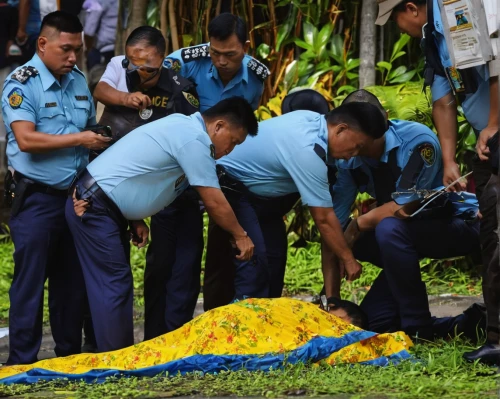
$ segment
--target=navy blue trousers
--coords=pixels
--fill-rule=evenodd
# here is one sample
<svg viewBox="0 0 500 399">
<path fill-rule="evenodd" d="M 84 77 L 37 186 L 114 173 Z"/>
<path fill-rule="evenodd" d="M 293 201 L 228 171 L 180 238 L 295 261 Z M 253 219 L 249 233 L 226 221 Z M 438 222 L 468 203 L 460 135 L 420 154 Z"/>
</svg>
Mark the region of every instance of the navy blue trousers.
<svg viewBox="0 0 500 399">
<path fill-rule="evenodd" d="M 66 205 L 66 218 L 75 242 L 83 273 L 88 296 L 88 300 L 94 329 L 98 352 L 110 351 L 133 345 L 134 341 L 133 326 L 133 280 L 130 265 L 130 248 L 129 237 L 125 220 L 116 220 L 109 211 L 107 206 L 101 199 L 93 197 L 91 205 L 81 218 L 74 213 L 72 199 L 68 198 Z M 77 183 L 77 190 L 81 189 Z"/>
<path fill-rule="evenodd" d="M 479 247 L 479 222 L 469 225 L 459 218 L 431 220 L 401 220 L 390 217 L 380 222 L 374 231 L 364 233 L 354 245 L 353 252 L 358 260 L 367 261 L 383 269 L 360 305 L 369 317 L 369 330 L 377 332 L 388 332 L 402 330 L 414 336 L 417 332 L 423 337 L 439 336 L 446 337 L 460 320 L 456 318 L 432 318 L 429 310 L 428 299 L 425 284 L 421 278 L 419 259 L 426 257 L 442 259 L 470 254 Z"/>
<path fill-rule="evenodd" d="M 203 238 L 203 218 L 198 199 L 181 196 L 168 207 L 158 213 L 151 218 L 151 234 L 152 240 L 148 248 L 144 281 L 145 319 L 144 339 L 147 340 L 177 329 L 192 319 L 200 291 L 200 283 L 201 263 L 204 243 Z"/>
<path fill-rule="evenodd" d="M 15 249 L 14 256 L 15 265 L 13 281 L 9 292 L 10 300 L 9 323 L 9 356 L 7 364 L 28 364 L 36 361 L 42 338 L 44 284 L 48 277 L 50 323 L 57 357 L 80 353 L 81 347 L 82 312 L 85 299 L 85 288 L 72 237 L 65 219 L 65 208 L 66 198 L 35 192 L 27 195 L 19 213 L 9 219 L 10 230 Z"/>
<path fill-rule="evenodd" d="M 299 194 L 293 194 L 281 197 L 263 199 L 250 196 L 226 193 L 227 198 L 233 209 L 239 222 L 252 240 L 255 246 L 254 255 L 250 261 L 239 261 L 234 257 L 235 253 L 231 248 L 228 241 L 229 235 L 217 226 L 210 226 L 208 240 L 204 284 L 204 310 L 227 304 L 231 293 L 233 298 L 240 299 L 246 296 L 251 297 L 281 297 L 287 257 L 287 244 L 286 229 L 283 217 L 288 213 L 299 198 Z"/>
</svg>

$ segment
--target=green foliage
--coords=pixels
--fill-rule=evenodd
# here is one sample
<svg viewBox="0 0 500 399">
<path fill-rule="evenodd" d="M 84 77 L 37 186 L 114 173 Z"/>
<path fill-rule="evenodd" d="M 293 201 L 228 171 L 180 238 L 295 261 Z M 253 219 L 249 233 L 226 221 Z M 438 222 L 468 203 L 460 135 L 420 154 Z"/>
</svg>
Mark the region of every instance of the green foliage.
<svg viewBox="0 0 500 399">
<path fill-rule="evenodd" d="M 449 342 L 441 341 L 433 343 L 416 345 L 411 351 L 419 361 L 405 361 L 397 365 L 382 367 L 355 365 L 330 366 L 323 363 L 318 366 L 300 364 L 286 366 L 282 369 L 268 372 L 251 372 L 243 370 L 235 372 L 221 372 L 217 374 L 204 374 L 196 372 L 185 375 L 159 376 L 152 378 L 126 378 L 119 380 L 111 377 L 105 384 L 88 384 L 81 382 L 43 382 L 31 385 L 0 386 L 0 396 L 13 395 L 22 395 L 26 397 L 44 397 L 102 399 L 113 398 L 132 398 L 188 396 L 207 397 L 238 396 L 252 397 L 319 396 L 365 398 L 379 397 L 416 399 L 425 398 L 498 398 L 498 375 L 496 369 L 475 363 L 470 364 L 465 362 L 462 357 L 463 352 L 472 348 L 459 338 Z"/>
<path fill-rule="evenodd" d="M 404 56 L 406 53 L 403 49 L 406 47 L 410 40 L 410 36 L 406 34 L 402 34 L 398 41 L 394 45 L 392 53 L 389 61 L 381 61 L 377 63 L 377 70 L 381 73 L 382 79 L 382 85 L 385 86 L 389 84 L 405 83 L 413 79 L 417 72 L 417 69 L 412 70 L 408 70 L 407 66 L 404 65 L 394 68 L 394 64 L 396 60 Z"/>
</svg>

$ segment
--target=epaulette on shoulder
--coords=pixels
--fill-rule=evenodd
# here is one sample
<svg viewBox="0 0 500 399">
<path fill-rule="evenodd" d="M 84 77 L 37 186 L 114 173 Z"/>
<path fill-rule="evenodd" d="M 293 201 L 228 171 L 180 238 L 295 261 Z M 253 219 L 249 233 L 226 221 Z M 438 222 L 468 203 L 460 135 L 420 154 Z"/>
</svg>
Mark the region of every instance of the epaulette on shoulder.
<svg viewBox="0 0 500 399">
<path fill-rule="evenodd" d="M 181 57 L 183 62 L 185 63 L 197 60 L 204 58 L 210 58 L 209 47 L 207 44 L 202 44 L 204 45 L 193 46 L 185 48 L 181 50 Z"/>
<path fill-rule="evenodd" d="M 270 74 L 270 72 L 268 68 L 264 64 L 252 57 L 250 59 L 247 64 L 247 68 L 253 72 L 261 81 L 264 81 Z"/>
<path fill-rule="evenodd" d="M 86 79 L 85 74 L 76 66 L 75 66 L 72 71 L 77 73 L 81 75 Z"/>
<path fill-rule="evenodd" d="M 31 66 L 23 66 L 14 72 L 11 76 L 12 79 L 16 80 L 21 83 L 25 85 L 26 81 L 32 77 L 37 76 L 39 73 L 37 69 Z"/>
</svg>

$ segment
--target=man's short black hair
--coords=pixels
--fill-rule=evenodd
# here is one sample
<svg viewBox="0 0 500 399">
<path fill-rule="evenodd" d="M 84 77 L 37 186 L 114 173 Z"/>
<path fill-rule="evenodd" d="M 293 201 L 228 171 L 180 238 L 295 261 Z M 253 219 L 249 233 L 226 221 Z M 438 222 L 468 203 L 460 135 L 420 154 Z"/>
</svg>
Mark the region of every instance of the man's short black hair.
<svg viewBox="0 0 500 399">
<path fill-rule="evenodd" d="M 368 103 L 373 105 L 379 109 L 385 119 L 387 115 L 386 111 L 382 105 L 377 97 L 373 94 L 364 89 L 360 89 L 355 91 L 350 94 L 343 100 L 342 104 L 346 104 L 354 102 L 359 102 Z"/>
<path fill-rule="evenodd" d="M 78 17 L 75 15 L 62 11 L 56 11 L 48 14 L 42 20 L 40 32 L 42 32 L 45 27 L 49 27 L 53 28 L 59 32 L 72 33 L 80 33 L 83 31 L 83 27 Z"/>
<path fill-rule="evenodd" d="M 140 26 L 132 31 L 128 37 L 126 41 L 126 47 L 135 45 L 141 42 L 145 42 L 148 47 L 155 47 L 158 54 L 164 56 L 166 51 L 166 42 L 160 30 L 149 26 Z"/>
<path fill-rule="evenodd" d="M 329 104 L 325 97 L 315 90 L 311 89 L 301 89 L 287 94 L 283 100 L 281 109 L 283 114 L 298 110 L 308 110 L 322 114 L 325 114 L 329 112 Z"/>
<path fill-rule="evenodd" d="M 236 126 L 240 126 L 247 130 L 250 136 L 256 136 L 258 131 L 258 123 L 252 107 L 243 97 L 234 97 L 228 98 L 220 101 L 216 104 L 202 113 L 203 116 L 212 119 L 223 117 L 229 120 L 230 123 Z"/>
<path fill-rule="evenodd" d="M 248 39 L 248 35 L 246 25 L 242 18 L 239 17 L 230 13 L 221 13 L 210 22 L 208 28 L 208 33 L 209 39 L 214 38 L 221 41 L 228 39 L 231 35 L 235 34 L 242 45 L 244 45 Z"/>
<path fill-rule="evenodd" d="M 353 103 L 344 104 L 325 115 L 328 124 L 333 125 L 337 125 L 341 123 L 345 123 L 352 129 L 368 136 L 374 139 L 377 139 L 383 136 L 386 130 L 386 121 L 378 108 L 372 104 L 360 102 L 351 102 Z"/>
<path fill-rule="evenodd" d="M 368 329 L 368 318 L 365 312 L 361 308 L 361 307 L 353 302 L 346 300 L 341 299 L 334 297 L 330 297 L 332 298 L 328 298 L 328 304 L 331 309 L 340 308 L 344 310 L 351 320 L 353 325 L 354 325 L 365 330 Z"/>
</svg>

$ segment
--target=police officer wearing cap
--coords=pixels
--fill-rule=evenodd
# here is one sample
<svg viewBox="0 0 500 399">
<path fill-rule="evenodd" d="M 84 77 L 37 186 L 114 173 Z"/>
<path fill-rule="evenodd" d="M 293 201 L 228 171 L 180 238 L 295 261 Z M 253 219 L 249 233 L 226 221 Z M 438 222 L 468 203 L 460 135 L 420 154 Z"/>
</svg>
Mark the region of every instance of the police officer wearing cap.
<svg viewBox="0 0 500 399">
<path fill-rule="evenodd" d="M 309 111 L 297 111 L 259 123 L 260 135 L 250 139 L 217 164 L 221 178 L 221 186 L 237 217 L 255 244 L 255 254 L 252 261 L 234 260 L 235 274 L 235 299 L 250 297 L 279 297 L 282 291 L 287 247 L 283 217 L 291 208 L 294 202 L 287 199 L 300 196 L 304 204 L 308 205 L 313 219 L 327 245 L 342 258 L 350 281 L 359 277 L 361 267 L 345 244 L 341 228 L 331 206 L 326 160 L 329 156 L 335 158 L 348 158 L 358 153 L 360 148 L 371 145 L 374 139 L 379 138 L 385 132 L 385 121 L 376 108 L 369 104 L 350 104 L 323 115 Z M 328 297 L 332 295 L 332 270 L 326 267 L 323 272 Z M 357 115 L 365 115 L 362 121 Z"/>
<path fill-rule="evenodd" d="M 194 83 L 182 77 L 172 70 L 162 67 L 166 46 L 165 39 L 159 30 L 148 26 L 143 26 L 135 29 L 128 37 L 126 43 L 126 55 L 114 57 L 108 65 L 94 93 L 95 98 L 106 105 L 99 123 L 111 126 L 114 138 L 119 139 L 137 127 L 164 117 L 173 113 L 188 115 L 198 111 L 199 104 Z M 178 328 L 190 320 L 193 314 L 200 287 L 199 279 L 203 244 L 203 221 L 199 211 L 198 197 L 192 189 L 185 191 L 170 205 L 151 218 L 152 241 L 148 249 L 148 259 L 162 266 L 152 281 L 148 278 L 148 284 L 145 290 L 145 339 L 150 339 Z"/>
<path fill-rule="evenodd" d="M 481 212 L 485 217 L 481 222 L 481 232 L 482 260 L 485 270 L 489 270 L 491 264 L 495 264 L 493 274 L 484 276 L 483 282 L 489 284 L 482 287 L 489 314 L 488 318 L 493 324 L 489 327 L 488 340 L 500 346 L 500 335 L 498 305 L 488 306 L 488 290 L 499 292 L 500 287 L 495 276 L 498 266 L 492 254 L 498 239 L 495 233 L 497 225 L 494 221 L 496 203 L 490 195 L 490 200 L 482 198 L 482 193 L 491 177 L 491 165 L 487 162 L 488 150 L 487 143 L 498 130 L 498 71 L 485 65 L 461 69 L 454 68 L 448 52 L 440 10 L 441 4 L 436 0 L 378 0 L 379 8 L 377 24 L 382 25 L 391 17 L 403 32 L 420 39 L 426 60 L 425 71 L 425 84 L 430 85 L 433 98 L 433 116 L 442 149 L 444 170 L 443 182 L 446 186 L 459 177 L 459 170 L 455 160 L 457 137 L 457 115 L 455 99 L 460 100 L 465 116 L 478 135 L 476 147 L 478 157 L 474 160 L 473 167 L 477 195 Z M 478 354 L 472 354 L 470 360 L 482 357 Z M 451 188 L 460 189 L 460 183 Z"/>
<path fill-rule="evenodd" d="M 232 96 L 239 96 L 245 98 L 251 105 L 253 109 L 257 109 L 264 87 L 265 81 L 269 75 L 269 69 L 257 60 L 246 54 L 250 44 L 246 27 L 244 21 L 239 17 L 229 13 L 222 13 L 211 21 L 208 27 L 208 32 L 210 43 L 180 49 L 167 56 L 164 63 L 165 67 L 175 70 L 182 76 L 194 82 L 199 96 L 200 110 L 203 111 L 219 101 Z M 150 303 L 165 300 L 157 286 L 161 280 L 158 276 L 164 268 L 165 261 L 158 260 L 148 256 L 146 265 L 145 284 L 145 291 L 151 292 L 151 299 L 144 302 L 147 309 Z M 189 249 L 192 253 L 178 253 L 175 262 L 181 262 L 184 268 L 189 270 L 200 269 L 203 241 L 196 247 L 192 245 Z M 214 293 L 219 291 L 208 288 L 212 282 L 211 271 L 218 269 L 218 264 L 213 262 L 211 254 L 208 254 L 205 264 L 204 285 L 204 302 L 210 301 L 210 294 L 206 296 L 206 289 Z M 216 224 L 211 221 L 208 230 L 217 229 Z M 197 299 L 197 294 L 188 301 L 194 303 Z M 194 258 L 191 254 L 199 254 L 200 258 Z M 196 234 L 202 234 L 197 229 Z M 153 299 L 154 294 L 157 299 Z"/>
<path fill-rule="evenodd" d="M 474 195 L 469 193 L 449 193 L 454 196 L 448 201 L 421 212 L 418 217 L 409 218 L 411 204 L 404 207 L 393 200 L 398 192 L 411 197 L 416 190 L 430 190 L 442 185 L 442 159 L 438 139 L 430 129 L 420 123 L 398 120 L 390 120 L 385 135 L 372 146 L 361 151 L 362 155 L 350 159 L 337 161 L 338 174 L 333 189 L 333 207 L 342 225 L 348 224 L 352 206 L 359 192 L 366 192 L 376 199 L 376 208 L 350 222 L 345 233 L 346 240 L 352 248 L 356 259 L 373 263 L 383 269 L 368 292 L 361 305 L 368 317 L 370 331 L 385 332 L 402 330 L 413 336 L 428 339 L 438 336 L 444 338 L 451 334 L 463 332 L 472 339 L 476 338 L 477 323 L 483 315 L 476 306 L 467 311 L 464 317 L 435 319 L 430 315 L 425 283 L 421 280 L 419 259 L 425 256 L 438 259 L 467 255 L 479 248 L 479 226 L 477 202 Z M 348 96 L 343 104 L 366 102 L 376 105 L 382 114 L 387 115 L 376 97 L 365 90 L 359 90 Z M 333 259 L 327 247 L 323 247 L 325 259 Z M 336 295 L 340 295 L 340 279 L 336 278 Z"/>
<path fill-rule="evenodd" d="M 81 311 L 84 301 L 85 292 L 72 238 L 67 226 L 64 213 L 67 190 L 78 171 L 87 166 L 89 149 L 105 148 L 110 140 L 87 130 L 86 126 L 95 124 L 95 110 L 84 76 L 75 66 L 78 53 L 82 50 L 82 26 L 77 17 L 61 12 L 53 12 L 44 18 L 37 42 L 37 52 L 30 61 L 16 70 L 4 83 L 2 99 L 2 110 L 8 138 L 7 153 L 9 164 L 15 171 L 12 182 L 8 182 L 6 189 L 11 190 L 13 197 L 10 230 L 15 249 L 14 257 L 15 265 L 14 276 L 10 290 L 9 335 L 10 342 L 8 364 L 28 364 L 36 361 L 42 338 L 42 312 L 45 279 L 49 279 L 49 301 L 50 319 L 56 355 L 63 356 L 81 352 Z"/>
<path fill-rule="evenodd" d="M 206 311 L 216 307 L 225 305 L 231 302 L 235 295 L 234 287 L 235 269 L 233 263 L 233 254 L 227 233 L 215 224 L 209 226 L 207 241 L 207 248 L 203 288 L 204 306 Z M 270 217 L 260 216 L 260 222 L 264 231 L 273 236 L 272 241 L 281 240 L 281 244 L 277 246 L 278 250 L 273 255 L 272 248 L 267 248 L 268 258 L 274 257 L 279 265 L 276 267 L 275 288 L 271 290 L 271 296 L 280 297 L 283 285 L 283 274 L 285 270 L 288 244 L 283 219 L 283 215 L 289 212 L 298 199 L 299 193 L 293 193 L 276 201 L 275 210 Z M 282 115 L 297 110 L 309 110 L 323 115 L 329 112 L 329 105 L 327 101 L 320 93 L 312 89 L 296 88 L 290 91 L 282 101 Z"/>
<path fill-rule="evenodd" d="M 135 246 L 143 247 L 148 241 L 148 229 L 142 219 L 154 214 L 171 203 L 190 185 L 196 189 L 213 219 L 231 234 L 239 252 L 238 258 L 248 260 L 253 254 L 253 244 L 238 222 L 220 189 L 215 169 L 215 159 L 231 152 L 235 146 L 245 141 L 247 134 L 255 136 L 258 128 L 256 118 L 250 105 L 243 98 L 235 97 L 222 101 L 204 112 L 187 116 L 177 113 L 144 125 L 129 133 L 90 163 L 86 170 L 77 180 L 74 192 L 74 204 L 69 198 L 66 204 L 66 214 L 69 226 L 74 236 L 86 283 L 98 350 L 100 352 L 122 348 L 134 344 L 132 311 L 133 307 L 133 288 L 129 257 L 129 244 L 130 236 L 127 231 L 130 223 Z"/>
</svg>

